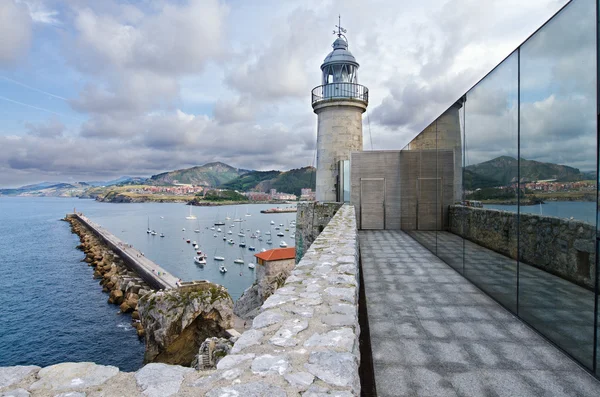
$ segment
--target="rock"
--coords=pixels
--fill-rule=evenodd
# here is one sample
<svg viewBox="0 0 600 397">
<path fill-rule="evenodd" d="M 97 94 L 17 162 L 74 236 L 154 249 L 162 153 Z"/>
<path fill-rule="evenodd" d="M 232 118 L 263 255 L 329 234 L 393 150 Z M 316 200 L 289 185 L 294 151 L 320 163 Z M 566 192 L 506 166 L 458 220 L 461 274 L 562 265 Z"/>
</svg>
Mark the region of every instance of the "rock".
<svg viewBox="0 0 600 397">
<path fill-rule="evenodd" d="M 285 374 L 284 377 L 292 386 L 297 387 L 301 391 L 306 390 L 312 383 L 315 377 L 311 374 L 306 372 L 296 372 L 294 373 Z"/>
<path fill-rule="evenodd" d="M 243 362 L 254 358 L 256 354 L 230 354 L 221 359 L 217 365 L 217 369 L 222 370 L 230 369 Z"/>
<path fill-rule="evenodd" d="M 225 337 L 227 329 L 232 328 L 233 322 L 233 301 L 225 288 L 216 284 L 205 282 L 190 288 L 166 290 L 147 294 L 141 297 L 137 304 L 139 316 L 145 332 L 146 349 L 145 354 L 145 362 L 161 362 L 172 364 L 189 366 L 198 353 L 200 346 L 207 338 L 216 337 Z"/>
<path fill-rule="evenodd" d="M 99 365 L 90 362 L 72 363 L 68 362 L 54 365 L 41 369 L 38 373 L 39 380 L 29 387 L 30 390 L 49 390 L 54 391 L 81 390 L 89 387 L 101 385 L 111 378 L 115 376 L 119 371 L 118 367 Z"/>
<path fill-rule="evenodd" d="M 232 354 L 238 353 L 245 348 L 250 346 L 259 344 L 263 336 L 263 332 L 258 330 L 251 329 L 244 332 L 241 337 L 237 340 L 233 347 L 231 351 Z"/>
<path fill-rule="evenodd" d="M 261 306 L 263 302 L 259 295 L 258 290 L 258 284 L 254 284 L 246 289 L 242 295 L 234 304 L 233 310 L 236 315 L 243 319 L 249 319 L 249 314 Z"/>
<path fill-rule="evenodd" d="M 86 393 L 82 392 L 65 392 L 67 393 L 63 393 L 53 396 L 56 397 L 86 397 Z"/>
<path fill-rule="evenodd" d="M 279 356 L 274 356 L 269 354 L 265 354 L 254 359 L 251 366 L 252 372 L 259 375 L 276 374 L 283 375 L 287 370 L 289 366 L 289 363 L 286 357 L 281 355 Z"/>
<path fill-rule="evenodd" d="M 250 382 L 250 383 L 234 385 L 211 390 L 205 395 L 208 397 L 240 396 L 241 397 L 285 397 L 287 396 L 286 392 L 280 387 L 264 382 Z"/>
<path fill-rule="evenodd" d="M 351 303 L 355 303 L 356 296 L 356 292 L 354 288 L 343 288 L 333 287 L 329 287 L 325 289 L 325 292 L 330 295 L 335 297 L 339 297 L 341 299 Z"/>
<path fill-rule="evenodd" d="M 178 393 L 180 387 L 185 375 L 190 372 L 194 371 L 193 369 L 180 366 L 161 364 L 163 363 L 152 363 L 146 365 L 136 372 L 134 376 L 138 385 L 141 389 L 143 394 L 150 397 L 167 397 Z"/>
<path fill-rule="evenodd" d="M 109 296 L 108 302 L 120 305 L 122 303 L 123 299 L 123 294 L 121 290 L 115 289 L 116 290 L 112 290 Z"/>
<path fill-rule="evenodd" d="M 343 328 L 341 329 L 336 329 L 321 335 L 317 333 L 313 334 L 304 344 L 305 347 L 312 347 L 317 346 L 337 348 L 351 353 L 355 344 L 356 337 L 352 329 L 348 328 Z"/>
<path fill-rule="evenodd" d="M 129 313 L 133 311 L 133 308 L 130 306 L 129 306 L 128 302 L 122 302 L 120 306 L 120 311 L 123 313 Z"/>
<path fill-rule="evenodd" d="M 263 303 L 262 308 L 263 310 L 278 306 L 279 305 L 289 302 L 296 301 L 298 298 L 294 296 L 290 295 L 280 295 L 276 294 L 271 296 Z"/>
<path fill-rule="evenodd" d="M 278 323 L 284 320 L 284 316 L 280 313 L 270 310 L 272 311 L 265 311 L 256 316 L 253 321 L 253 328 L 258 329 L 266 327 L 273 324 Z"/>
<path fill-rule="evenodd" d="M 196 357 L 192 363 L 192 367 L 200 370 L 212 368 L 216 368 L 217 363 L 224 357 L 225 357 L 230 353 L 233 343 L 225 338 L 212 337 L 207 339 L 201 344 Z"/>
<path fill-rule="evenodd" d="M 40 370 L 40 366 L 11 366 L 9 367 L 0 367 L 0 388 L 8 387 L 9 386 L 20 382 L 30 375 Z"/>
<path fill-rule="evenodd" d="M 358 366 L 355 357 L 349 353 L 340 353 L 328 351 L 322 352 L 312 352 L 309 357 L 309 362 L 304 365 L 308 371 L 323 381 L 332 385 L 345 387 L 352 386 L 356 388 L 359 381 L 358 376 Z"/>
<path fill-rule="evenodd" d="M 7 391 L 6 391 L 0 394 L 0 397 L 29 397 L 30 393 L 26 390 L 22 388 L 17 388 L 19 389 L 15 389 Z"/>
<path fill-rule="evenodd" d="M 269 339 L 270 343 L 279 346 L 288 347 L 297 345 L 299 341 L 293 337 L 308 327 L 308 322 L 305 320 L 294 319 L 292 320 L 287 320 L 277 332 L 274 336 Z"/>
<path fill-rule="evenodd" d="M 335 314 L 330 314 L 321 317 L 322 322 L 325 324 L 336 327 L 343 326 L 352 326 L 357 323 L 357 319 L 355 315 Z"/>
<path fill-rule="evenodd" d="M 139 314 L 140 313 L 136 310 L 134 311 L 133 311 L 131 315 L 132 319 L 137 320 L 139 320 L 140 319 Z"/>
</svg>

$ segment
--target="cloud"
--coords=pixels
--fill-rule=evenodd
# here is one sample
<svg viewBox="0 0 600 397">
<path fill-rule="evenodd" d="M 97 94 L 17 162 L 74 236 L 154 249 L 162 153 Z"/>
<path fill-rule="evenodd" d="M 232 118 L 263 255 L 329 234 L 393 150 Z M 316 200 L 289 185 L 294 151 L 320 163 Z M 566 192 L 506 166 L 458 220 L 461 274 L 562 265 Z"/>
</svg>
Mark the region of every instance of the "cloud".
<svg viewBox="0 0 600 397">
<path fill-rule="evenodd" d="M 66 127 L 58 118 L 54 117 L 49 120 L 45 123 L 38 124 L 28 123 L 24 123 L 29 135 L 37 137 L 48 138 L 56 138 L 62 136 L 64 131 L 66 130 Z"/>
<path fill-rule="evenodd" d="M 16 0 L 18 3 L 22 3 L 26 5 L 28 9 L 30 15 L 33 22 L 42 24 L 53 25 L 57 26 L 62 24 L 58 17 L 59 15 L 59 11 L 53 9 L 49 9 L 41 0 Z"/>
<path fill-rule="evenodd" d="M 25 5 L 19 4 L 12 0 L 4 0 L 0 6 L 0 39 L 0 66 L 12 65 L 28 51 L 30 45 L 31 35 L 31 18 Z"/>
</svg>

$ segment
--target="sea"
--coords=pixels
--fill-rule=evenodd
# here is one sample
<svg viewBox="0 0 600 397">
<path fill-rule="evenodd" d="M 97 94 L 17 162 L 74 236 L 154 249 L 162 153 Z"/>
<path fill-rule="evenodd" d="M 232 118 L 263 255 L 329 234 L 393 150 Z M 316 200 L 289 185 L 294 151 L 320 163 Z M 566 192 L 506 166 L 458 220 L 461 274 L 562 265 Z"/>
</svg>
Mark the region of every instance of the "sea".
<svg viewBox="0 0 600 397">
<path fill-rule="evenodd" d="M 292 247 L 295 241 L 289 236 L 295 230 L 289 226 L 296 213 L 261 214 L 260 210 L 274 208 L 273 204 L 202 207 L 191 207 L 192 214 L 198 219 L 188 221 L 191 206 L 175 203 L 107 203 L 71 198 L 0 197 L 0 300 L 2 307 L 0 326 L 0 366 L 25 365 L 49 366 L 56 363 L 89 361 L 118 367 L 123 371 L 134 371 L 142 367 L 144 344 L 130 325 L 131 315 L 119 313 L 118 307 L 107 303 L 108 296 L 93 277 L 93 269 L 83 262 L 84 254 L 76 248 L 80 240 L 61 219 L 69 212 L 81 212 L 110 231 L 126 243 L 131 244 L 170 273 L 184 281 L 207 280 L 225 286 L 235 301 L 255 280 L 255 272 L 246 265 L 255 261 L 254 254 L 266 249 L 278 247 L 282 240 Z M 193 260 L 195 251 L 187 240 L 196 241 L 208 257 L 206 266 L 196 265 Z M 263 242 L 249 237 L 258 230 L 263 237 Z M 218 267 L 222 263 L 228 268 L 228 273 L 220 273 Z M 224 256 L 225 262 L 216 262 L 212 259 L 215 255 Z M 222 220 L 227 224 L 210 229 L 217 220 Z M 273 245 L 267 245 L 267 231 L 271 233 Z M 222 236 L 235 240 L 235 245 L 228 245 Z M 158 232 L 155 236 L 145 233 L 148 227 Z M 233 263 L 238 258 L 245 260 L 243 265 Z M 245 249 L 238 246 L 243 239 L 247 245 Z M 251 245 L 256 248 L 255 253 L 247 249 Z M 284 233 L 283 237 L 275 236 L 280 231 Z"/>
<path fill-rule="evenodd" d="M 579 220 L 589 223 L 595 226 L 596 224 L 596 210 L 597 206 L 595 202 L 549 201 L 544 204 L 532 205 L 527 205 L 521 206 L 521 213 L 536 214 L 547 216 L 559 217 L 559 218 Z M 519 206 L 513 205 L 484 204 L 484 208 L 496 209 L 506 211 L 517 212 Z"/>
</svg>

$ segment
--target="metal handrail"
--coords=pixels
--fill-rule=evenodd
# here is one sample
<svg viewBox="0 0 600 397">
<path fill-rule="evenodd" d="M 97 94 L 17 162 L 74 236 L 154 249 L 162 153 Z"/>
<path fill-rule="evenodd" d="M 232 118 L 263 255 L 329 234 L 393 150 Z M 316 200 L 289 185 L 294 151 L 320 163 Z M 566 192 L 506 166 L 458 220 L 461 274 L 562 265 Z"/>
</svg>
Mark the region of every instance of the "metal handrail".
<svg viewBox="0 0 600 397">
<path fill-rule="evenodd" d="M 313 105 L 318 102 L 323 101 L 339 99 L 343 99 L 358 100 L 368 104 L 368 88 L 359 84 L 343 82 L 332 83 L 315 87 L 312 91 L 312 103 Z"/>
</svg>

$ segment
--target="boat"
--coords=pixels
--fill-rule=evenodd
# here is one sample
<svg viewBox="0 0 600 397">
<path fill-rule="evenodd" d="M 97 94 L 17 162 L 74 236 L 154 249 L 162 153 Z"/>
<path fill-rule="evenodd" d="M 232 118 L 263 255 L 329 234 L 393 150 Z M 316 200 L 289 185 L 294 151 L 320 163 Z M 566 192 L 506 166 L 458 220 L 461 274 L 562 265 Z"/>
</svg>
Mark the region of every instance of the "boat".
<svg viewBox="0 0 600 397">
<path fill-rule="evenodd" d="M 261 251 L 262 252 L 266 252 L 267 251 L 266 248 L 262 248 Z"/>
<path fill-rule="evenodd" d="M 189 214 L 190 215 L 186 216 L 186 219 L 190 220 L 194 220 L 198 218 L 196 216 L 192 214 L 192 205 L 188 205 L 190 206 L 189 209 Z"/>
<path fill-rule="evenodd" d="M 286 242 L 282 240 L 279 245 L 280 247 L 284 248 L 288 246 Z"/>
<path fill-rule="evenodd" d="M 214 256 L 214 258 L 213 259 L 217 261 L 224 261 L 225 259 L 224 257 L 220 256 Z"/>
<path fill-rule="evenodd" d="M 213 231 L 215 230 L 215 227 L 214 226 L 209 229 Z"/>
<path fill-rule="evenodd" d="M 257 249 L 253 246 L 249 246 L 248 249 L 250 251 L 254 251 Z"/>
<path fill-rule="evenodd" d="M 244 242 L 240 242 L 239 245 L 239 247 L 245 248 L 246 247 L 246 243 Z"/>
<path fill-rule="evenodd" d="M 198 244 L 197 243 L 196 241 L 192 241 L 194 242 L 192 243 L 194 246 Z"/>
<path fill-rule="evenodd" d="M 255 233 L 257 234 L 257 235 L 261 233 L 261 231 L 257 229 Z"/>
<path fill-rule="evenodd" d="M 201 251 L 199 250 L 198 249 L 197 254 L 198 257 L 206 259 L 207 257 L 207 255 Z"/>
<path fill-rule="evenodd" d="M 276 229 L 274 230 L 280 230 L 280 227 L 278 226 L 274 228 Z"/>
<path fill-rule="evenodd" d="M 292 233 L 290 236 L 290 238 L 295 239 L 295 233 Z"/>
<path fill-rule="evenodd" d="M 222 232 L 221 228 L 217 228 L 217 232 L 220 232 L 218 233 Z"/>
<path fill-rule="evenodd" d="M 234 261 L 234 263 L 239 264 L 243 264 L 244 262 L 245 261 L 241 258 L 236 258 Z"/>
<path fill-rule="evenodd" d="M 186 239 L 186 243 L 190 243 L 192 241 L 190 239 Z"/>
<path fill-rule="evenodd" d="M 289 231 L 289 228 L 286 228 L 283 230 L 288 231 Z"/>
<path fill-rule="evenodd" d="M 199 229 L 195 229 L 194 232 L 195 233 L 200 233 L 200 230 Z"/>
<path fill-rule="evenodd" d="M 219 267 L 219 271 L 222 273 L 226 273 L 227 271 L 227 270 L 224 265 L 222 265 Z"/>
<path fill-rule="evenodd" d="M 187 229 L 183 228 L 182 227 L 182 231 L 185 231 Z"/>
<path fill-rule="evenodd" d="M 225 223 L 221 221 L 218 221 L 214 222 L 214 225 L 217 226 L 221 226 L 225 225 Z"/>
<path fill-rule="evenodd" d="M 251 234 L 250 238 L 254 239 L 258 237 L 254 234 Z"/>
<path fill-rule="evenodd" d="M 223 236 L 223 241 L 226 241 L 227 239 L 227 237 L 225 236 Z"/>
<path fill-rule="evenodd" d="M 283 227 L 285 225 L 281 223 L 280 222 L 279 227 Z"/>
<path fill-rule="evenodd" d="M 237 236 L 241 237 L 245 237 L 245 234 L 242 232 L 241 232 L 237 234 L 239 235 Z"/>
<path fill-rule="evenodd" d="M 205 258 L 203 257 L 196 256 L 194 257 L 194 261 L 196 264 L 200 264 L 203 265 L 207 263 Z"/>
<path fill-rule="evenodd" d="M 274 221 L 270 221 L 270 224 L 273 225 L 276 223 Z"/>
<path fill-rule="evenodd" d="M 152 230 L 151 233 L 151 235 L 155 235 L 158 233 L 154 230 Z"/>
<path fill-rule="evenodd" d="M 280 233 L 279 231 L 276 235 L 279 237 L 283 237 L 284 235 L 284 233 L 280 231 Z"/>
<path fill-rule="evenodd" d="M 251 269 L 254 269 L 255 268 L 255 264 L 253 263 L 248 263 L 248 267 Z"/>
<path fill-rule="evenodd" d="M 194 244 L 193 247 L 196 251 L 197 250 L 199 249 L 199 246 L 196 244 Z"/>
<path fill-rule="evenodd" d="M 265 233 L 267 235 L 271 235 L 271 232 L 269 231 Z"/>
<path fill-rule="evenodd" d="M 228 230 L 227 234 L 230 235 L 234 233 L 230 230 Z"/>
<path fill-rule="evenodd" d="M 265 242 L 270 245 L 272 244 L 272 240 L 270 239 Z"/>
<path fill-rule="evenodd" d="M 160 237 L 165 237 L 164 233 L 160 233 Z"/>
<path fill-rule="evenodd" d="M 217 237 L 218 236 L 215 232 L 215 234 L 213 234 L 213 237 Z"/>
<path fill-rule="evenodd" d="M 248 206 L 247 208 L 247 211 L 245 215 L 246 217 L 250 217 L 251 215 L 248 210 Z"/>
<path fill-rule="evenodd" d="M 225 220 L 231 220 L 231 218 L 227 212 L 226 218 L 225 216 Z"/>
<path fill-rule="evenodd" d="M 239 218 L 237 218 L 232 221 L 234 222 L 243 222 L 243 219 Z"/>
<path fill-rule="evenodd" d="M 149 226 L 150 222 L 149 223 L 149 218 L 148 216 L 148 221 L 147 232 L 146 230 L 147 234 L 150 234 L 151 232 L 151 230 Z"/>
<path fill-rule="evenodd" d="M 258 241 L 263 241 L 263 238 L 262 237 L 258 237 Z"/>
</svg>

